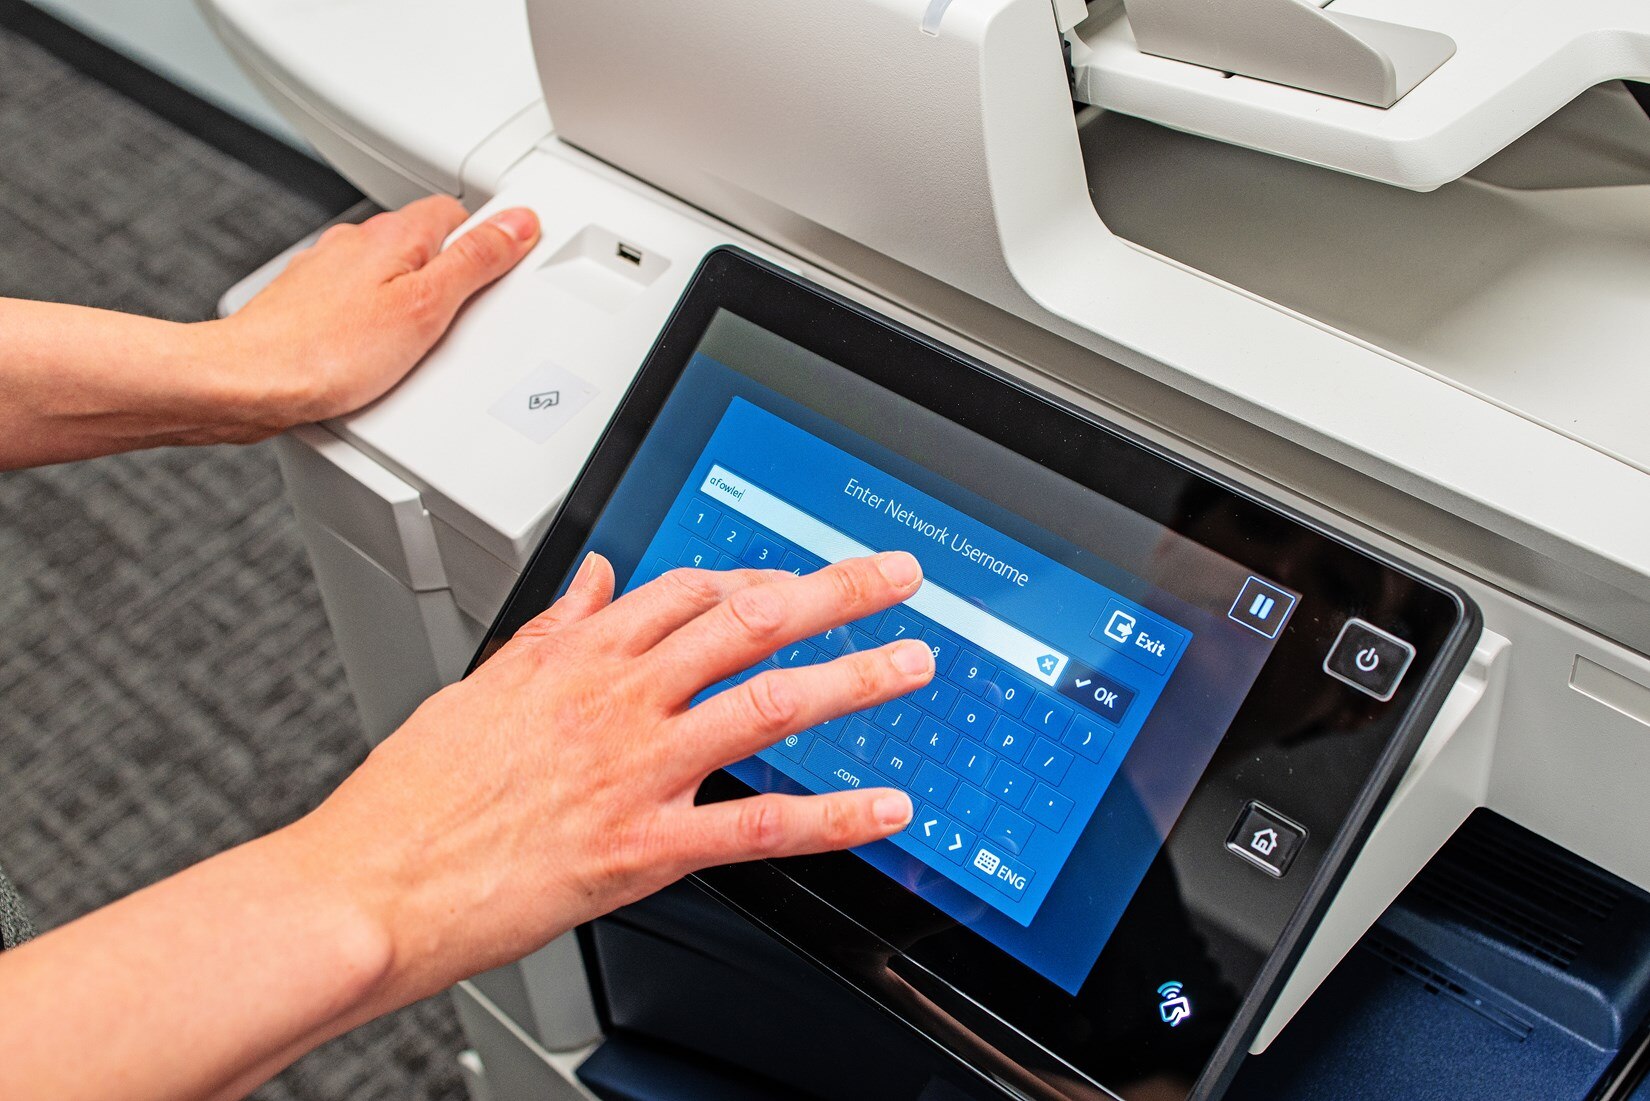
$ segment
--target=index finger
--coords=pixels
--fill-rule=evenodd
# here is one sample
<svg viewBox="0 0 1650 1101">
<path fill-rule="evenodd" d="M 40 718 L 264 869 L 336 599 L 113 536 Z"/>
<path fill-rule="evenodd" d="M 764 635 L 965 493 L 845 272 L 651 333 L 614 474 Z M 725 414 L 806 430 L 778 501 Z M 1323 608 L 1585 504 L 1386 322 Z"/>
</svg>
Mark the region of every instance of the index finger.
<svg viewBox="0 0 1650 1101">
<path fill-rule="evenodd" d="M 724 600 L 739 589 L 790 576 L 779 571 L 746 569 L 716 570 L 680 568 L 674 569 L 619 597 L 587 631 L 596 643 L 634 656 L 644 653 L 681 626 Z"/>
<path fill-rule="evenodd" d="M 368 239 L 391 250 L 403 266 L 403 274 L 421 270 L 439 253 L 443 241 L 469 217 L 468 210 L 457 200 L 447 195 L 433 195 L 416 200 L 395 211 L 381 213 L 361 225 Z"/>
<path fill-rule="evenodd" d="M 675 630 L 650 651 L 653 683 L 670 702 L 684 702 L 708 685 L 747 668 L 790 643 L 854 621 L 909 598 L 922 584 L 922 570 L 915 557 L 902 550 L 842 561 L 811 574 L 743 588 Z"/>
</svg>

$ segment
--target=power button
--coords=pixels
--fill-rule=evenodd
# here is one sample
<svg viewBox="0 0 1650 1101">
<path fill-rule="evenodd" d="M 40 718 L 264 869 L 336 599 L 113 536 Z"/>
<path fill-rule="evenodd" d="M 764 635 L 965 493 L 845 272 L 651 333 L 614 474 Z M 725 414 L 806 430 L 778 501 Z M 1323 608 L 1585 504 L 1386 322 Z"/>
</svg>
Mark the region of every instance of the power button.
<svg viewBox="0 0 1650 1101">
<path fill-rule="evenodd" d="M 1344 626 L 1325 660 L 1323 668 L 1330 675 L 1381 701 L 1391 700 L 1415 655 L 1415 648 L 1410 644 L 1360 619 L 1350 619 Z"/>
</svg>

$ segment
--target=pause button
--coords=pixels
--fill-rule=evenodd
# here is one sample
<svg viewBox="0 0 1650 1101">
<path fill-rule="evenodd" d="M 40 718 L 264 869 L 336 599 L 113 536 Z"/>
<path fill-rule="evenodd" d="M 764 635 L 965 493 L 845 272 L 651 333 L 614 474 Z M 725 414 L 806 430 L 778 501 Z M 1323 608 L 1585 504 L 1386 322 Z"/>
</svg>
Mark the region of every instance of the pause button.
<svg viewBox="0 0 1650 1101">
<path fill-rule="evenodd" d="M 1229 611 L 1229 618 L 1270 639 L 1276 638 L 1281 631 L 1296 601 L 1296 596 L 1273 584 L 1256 577 L 1249 576 Z"/>
</svg>

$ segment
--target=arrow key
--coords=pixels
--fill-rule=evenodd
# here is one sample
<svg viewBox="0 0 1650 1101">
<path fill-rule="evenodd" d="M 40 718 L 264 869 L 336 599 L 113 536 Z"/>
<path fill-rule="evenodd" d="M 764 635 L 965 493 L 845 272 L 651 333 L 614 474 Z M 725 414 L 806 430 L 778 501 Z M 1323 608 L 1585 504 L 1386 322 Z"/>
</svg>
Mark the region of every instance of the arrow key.
<svg viewBox="0 0 1650 1101">
<path fill-rule="evenodd" d="M 936 849 L 942 848 L 952 827 L 951 820 L 931 805 L 923 804 L 907 829 L 914 839 Z"/>
<path fill-rule="evenodd" d="M 936 846 L 944 857 L 956 864 L 962 865 L 973 851 L 973 840 L 971 836 L 953 827 L 943 833 L 940 844 Z"/>
</svg>

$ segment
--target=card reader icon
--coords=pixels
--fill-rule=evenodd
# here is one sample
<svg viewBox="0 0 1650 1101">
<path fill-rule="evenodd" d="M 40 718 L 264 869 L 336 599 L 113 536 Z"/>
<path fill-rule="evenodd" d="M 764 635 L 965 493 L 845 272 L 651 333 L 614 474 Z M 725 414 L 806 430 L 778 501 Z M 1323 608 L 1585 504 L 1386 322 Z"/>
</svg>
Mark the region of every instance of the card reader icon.
<svg viewBox="0 0 1650 1101">
<path fill-rule="evenodd" d="M 1168 982 L 1158 988 L 1160 1003 L 1159 1010 L 1162 1021 L 1170 1027 L 1175 1028 L 1193 1016 L 1191 1001 L 1183 994 L 1183 984 L 1176 982 Z"/>
</svg>

